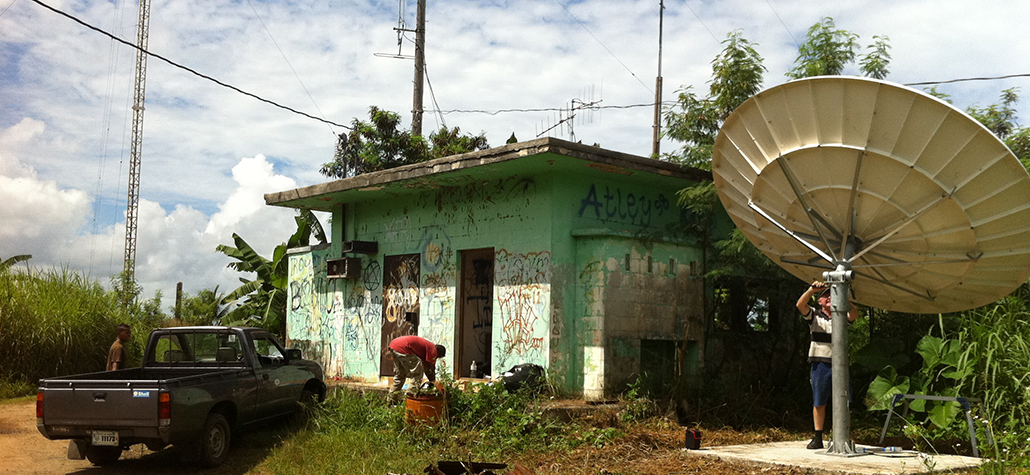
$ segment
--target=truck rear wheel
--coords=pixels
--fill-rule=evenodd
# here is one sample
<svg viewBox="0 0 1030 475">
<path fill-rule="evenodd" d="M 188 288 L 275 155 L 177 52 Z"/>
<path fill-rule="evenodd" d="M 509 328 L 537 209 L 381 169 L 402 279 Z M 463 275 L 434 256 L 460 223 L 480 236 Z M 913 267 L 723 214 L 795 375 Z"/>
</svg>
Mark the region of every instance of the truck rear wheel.
<svg viewBox="0 0 1030 475">
<path fill-rule="evenodd" d="M 218 413 L 212 413 L 208 417 L 205 423 L 200 444 L 200 460 L 203 465 L 209 467 L 214 467 L 219 465 L 224 462 L 227 457 L 231 441 L 231 429 L 225 417 Z"/>
<path fill-rule="evenodd" d="M 85 456 L 89 461 L 95 465 L 102 466 L 113 464 L 120 458 L 122 451 L 122 447 L 94 446 L 90 446 L 86 449 Z"/>
</svg>

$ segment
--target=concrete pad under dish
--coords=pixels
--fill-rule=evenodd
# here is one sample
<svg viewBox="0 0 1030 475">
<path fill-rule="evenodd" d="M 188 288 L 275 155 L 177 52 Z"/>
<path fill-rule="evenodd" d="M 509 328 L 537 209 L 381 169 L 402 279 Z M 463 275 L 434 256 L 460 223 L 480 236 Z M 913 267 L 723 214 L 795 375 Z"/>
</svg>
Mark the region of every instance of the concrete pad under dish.
<svg viewBox="0 0 1030 475">
<path fill-rule="evenodd" d="M 952 455 L 932 455 L 919 453 L 915 451 L 891 452 L 848 457 L 827 454 L 825 449 L 819 450 L 810 450 L 806 448 L 808 440 L 761 444 L 705 447 L 699 450 L 682 450 L 686 456 L 697 456 L 718 457 L 723 459 L 791 466 L 822 470 L 835 473 L 854 474 L 909 474 L 962 469 L 978 467 L 982 459 L 972 457 Z M 859 449 L 872 446 L 855 445 Z"/>
</svg>

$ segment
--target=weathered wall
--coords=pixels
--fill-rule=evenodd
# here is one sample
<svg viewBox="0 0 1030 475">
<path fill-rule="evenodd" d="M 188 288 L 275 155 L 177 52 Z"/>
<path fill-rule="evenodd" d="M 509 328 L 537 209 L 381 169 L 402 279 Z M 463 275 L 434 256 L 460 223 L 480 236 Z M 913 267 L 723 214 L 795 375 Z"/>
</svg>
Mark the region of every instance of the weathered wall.
<svg viewBox="0 0 1030 475">
<path fill-rule="evenodd" d="M 307 354 L 320 356 L 329 376 L 378 379 L 382 320 L 396 313 L 384 308 L 384 255 L 418 254 L 420 261 L 419 282 L 404 287 L 417 295 L 420 315 L 418 334 L 449 348 L 446 369 L 454 370 L 461 250 L 488 248 L 494 249 L 490 375 L 497 375 L 518 363 L 535 363 L 546 367 L 552 380 L 570 390 L 596 398 L 611 396 L 641 371 L 642 341 L 681 341 L 697 339 L 702 299 L 701 285 L 690 273 L 691 262 L 700 260 L 700 251 L 671 229 L 684 218 L 672 202 L 681 182 L 666 181 L 661 185 L 645 176 L 586 169 L 581 173 L 484 179 L 452 186 L 414 187 L 419 192 L 403 195 L 369 192 L 375 200 L 346 205 L 346 225 L 337 225 L 343 216 L 334 215 L 335 234 L 346 234 L 346 240 L 378 241 L 379 254 L 361 257 L 363 272 L 361 280 L 325 279 L 327 249 L 291 254 L 289 336 L 294 346 L 306 348 Z M 696 366 L 696 356 L 686 363 Z"/>
<path fill-rule="evenodd" d="M 379 254 L 362 257 L 363 274 L 361 280 L 325 280 L 324 252 L 291 256 L 299 268 L 290 274 L 289 338 L 300 345 L 319 350 L 329 376 L 377 379 L 382 318 L 393 313 L 383 307 L 383 257 L 388 255 L 419 254 L 421 270 L 417 288 L 420 316 L 419 335 L 451 349 L 443 362 L 449 372 L 453 367 L 459 250 L 493 247 L 495 251 L 495 284 L 492 337 L 494 375 L 516 363 L 529 362 L 546 365 L 550 299 L 550 199 L 547 181 L 515 176 L 447 187 L 425 188 L 423 193 L 388 197 L 376 195 L 377 201 L 353 203 L 347 206 L 348 240 L 378 241 Z M 316 332 L 311 322 L 317 320 L 325 332 Z M 312 262 L 312 272 L 305 271 L 306 262 Z M 321 275 L 313 269 L 321 262 Z M 327 304 L 317 310 L 318 301 Z"/>
<path fill-rule="evenodd" d="M 678 188 L 613 176 L 578 180 L 566 187 L 566 207 L 558 214 L 565 218 L 572 238 L 570 257 L 574 262 L 574 279 L 570 286 L 576 300 L 564 320 L 566 328 L 573 328 L 569 340 L 575 341 L 571 354 L 568 378 L 572 386 L 581 388 L 587 398 L 603 398 L 625 389 L 625 384 L 641 372 L 641 342 L 645 340 L 665 340 L 678 347 L 685 340 L 701 339 L 703 287 L 699 279 L 690 275 L 691 263 L 701 261 L 700 249 L 677 234 L 676 226 L 683 218 L 671 200 Z M 687 366 L 697 364 L 696 355 Z"/>
</svg>

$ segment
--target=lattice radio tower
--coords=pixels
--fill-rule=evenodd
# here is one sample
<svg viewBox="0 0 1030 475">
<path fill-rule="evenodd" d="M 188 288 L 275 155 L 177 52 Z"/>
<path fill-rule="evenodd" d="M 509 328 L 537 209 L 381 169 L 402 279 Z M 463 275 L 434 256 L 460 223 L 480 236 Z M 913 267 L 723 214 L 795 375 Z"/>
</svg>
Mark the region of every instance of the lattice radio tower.
<svg viewBox="0 0 1030 475">
<path fill-rule="evenodd" d="M 134 282 L 134 273 L 136 253 L 136 243 L 142 140 L 144 111 L 147 56 L 146 50 L 148 46 L 150 7 L 150 0 L 139 0 L 139 7 L 135 77 L 131 147 L 127 200 L 125 244 L 123 278 L 123 285 Z"/>
</svg>

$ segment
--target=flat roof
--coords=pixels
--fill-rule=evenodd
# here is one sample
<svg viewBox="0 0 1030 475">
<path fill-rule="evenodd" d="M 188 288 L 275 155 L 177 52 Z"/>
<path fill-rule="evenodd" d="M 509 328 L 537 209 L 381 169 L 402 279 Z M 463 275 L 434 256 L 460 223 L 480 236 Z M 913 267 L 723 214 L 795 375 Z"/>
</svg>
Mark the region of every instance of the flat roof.
<svg viewBox="0 0 1030 475">
<path fill-rule="evenodd" d="M 370 192 L 386 193 L 395 195 L 417 193 L 430 189 L 461 185 L 478 180 L 497 178 L 519 174 L 537 174 L 541 172 L 562 171 L 602 175 L 612 173 L 633 177 L 637 180 L 655 180 L 673 182 L 690 181 L 695 182 L 710 181 L 712 177 L 710 172 L 673 163 L 623 153 L 549 137 L 510 144 L 501 147 L 445 157 L 428 161 L 336 180 L 314 185 L 264 195 L 266 205 L 325 211 L 331 211 L 334 205 L 371 199 Z"/>
</svg>

